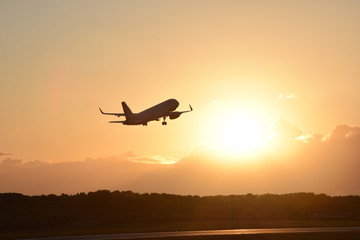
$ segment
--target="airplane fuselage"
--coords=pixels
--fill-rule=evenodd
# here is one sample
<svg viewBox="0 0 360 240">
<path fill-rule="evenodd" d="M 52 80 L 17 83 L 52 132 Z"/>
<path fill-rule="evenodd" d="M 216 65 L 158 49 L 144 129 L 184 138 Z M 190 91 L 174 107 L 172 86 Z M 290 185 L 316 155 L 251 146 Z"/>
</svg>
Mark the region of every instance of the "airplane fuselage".
<svg viewBox="0 0 360 240">
<path fill-rule="evenodd" d="M 127 125 L 143 125 L 150 121 L 158 120 L 163 117 L 168 115 L 173 111 L 179 106 L 179 102 L 175 99 L 169 99 L 143 111 L 142 112 L 133 114 L 133 119 L 129 121 L 127 120 L 122 124 Z"/>
</svg>

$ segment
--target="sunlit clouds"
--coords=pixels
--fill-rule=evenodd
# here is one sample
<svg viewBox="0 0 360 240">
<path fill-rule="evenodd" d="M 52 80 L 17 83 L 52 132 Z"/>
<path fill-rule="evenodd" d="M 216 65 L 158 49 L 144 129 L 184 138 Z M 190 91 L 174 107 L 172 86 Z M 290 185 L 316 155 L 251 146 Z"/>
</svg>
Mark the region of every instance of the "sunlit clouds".
<svg viewBox="0 0 360 240">
<path fill-rule="evenodd" d="M 154 164 L 168 164 L 168 165 L 176 163 L 178 160 L 177 158 L 171 157 L 164 157 L 157 155 L 158 156 L 145 157 L 141 157 L 135 156 L 127 158 L 132 162 L 137 163 Z"/>
<path fill-rule="evenodd" d="M 286 100 L 293 100 L 297 98 L 297 94 L 296 93 L 286 94 L 280 93 L 278 97 L 277 101 Z"/>
<path fill-rule="evenodd" d="M 250 192 L 255 193 L 279 193 L 303 191 L 319 192 L 334 195 L 357 194 L 360 180 L 357 170 L 360 166 L 359 158 L 360 128 L 346 125 L 338 125 L 329 135 L 313 134 L 304 135 L 303 131 L 289 121 L 282 118 L 273 124 L 272 130 L 275 134 L 265 143 L 272 148 L 262 146 L 254 155 L 244 154 L 238 154 L 226 155 L 226 149 L 220 149 L 204 146 L 195 146 L 189 154 L 178 159 L 170 157 L 153 156 L 149 157 L 140 156 L 130 151 L 120 156 L 85 160 L 78 162 L 52 163 L 40 161 L 24 162 L 5 153 L 1 156 L 6 158 L 0 162 L 0 191 L 6 192 L 13 191 L 29 194 L 56 193 L 74 193 L 82 191 L 93 191 L 99 189 L 110 189 L 131 190 L 141 192 L 165 192 L 179 194 L 198 194 L 202 195 L 217 194 L 242 194 Z M 233 140 L 239 145 L 243 143 L 235 136 Z M 245 135 L 251 140 L 252 135 Z"/>
<path fill-rule="evenodd" d="M 285 148 L 291 148 L 292 152 L 265 152 L 257 156 L 236 156 L 231 164 L 223 154 L 217 154 L 216 150 L 203 146 L 196 146 L 188 155 L 176 160 L 159 157 L 142 157 L 130 152 L 124 154 L 120 156 L 85 160 L 80 162 L 50 163 L 37 161 L 31 162 L 25 162 L 8 157 L 0 163 L 0 192 L 19 192 L 27 194 L 59 193 L 72 193 L 92 191 L 99 189 L 122 190 L 131 190 L 139 192 L 165 192 L 179 194 L 195 194 L 199 195 L 259 193 L 314 192 L 338 195 L 358 194 L 360 179 L 358 174 L 360 153 L 358 147 L 360 143 L 360 134 L 359 127 L 352 127 L 345 125 L 338 125 L 325 141 L 321 136 L 315 135 L 306 142 L 292 139 L 302 132 L 285 120 L 280 120 L 276 126 L 277 136 L 273 143 L 277 149 Z"/>
</svg>

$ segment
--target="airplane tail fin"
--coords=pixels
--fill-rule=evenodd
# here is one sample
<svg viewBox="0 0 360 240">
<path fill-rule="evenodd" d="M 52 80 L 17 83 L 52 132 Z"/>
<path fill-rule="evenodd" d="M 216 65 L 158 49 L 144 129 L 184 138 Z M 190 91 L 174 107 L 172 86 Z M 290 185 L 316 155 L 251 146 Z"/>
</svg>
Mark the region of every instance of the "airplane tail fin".
<svg viewBox="0 0 360 240">
<path fill-rule="evenodd" d="M 123 110 L 127 121 L 128 120 L 132 120 L 134 116 L 131 110 L 125 102 L 122 102 L 122 104 Z"/>
</svg>

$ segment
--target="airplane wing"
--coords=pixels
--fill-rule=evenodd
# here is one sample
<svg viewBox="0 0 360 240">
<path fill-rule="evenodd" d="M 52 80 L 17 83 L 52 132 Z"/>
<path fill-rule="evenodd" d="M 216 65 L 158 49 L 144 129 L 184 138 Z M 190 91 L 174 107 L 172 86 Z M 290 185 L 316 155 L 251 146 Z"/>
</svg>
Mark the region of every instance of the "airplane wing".
<svg viewBox="0 0 360 240">
<path fill-rule="evenodd" d="M 124 123 L 126 121 L 109 121 L 109 123 Z"/>
<path fill-rule="evenodd" d="M 190 110 L 184 111 L 176 111 L 172 113 L 179 113 L 180 114 L 193 111 L 193 109 L 191 105 L 189 103 Z"/>
<path fill-rule="evenodd" d="M 183 111 L 175 111 L 171 112 L 166 116 L 169 116 L 170 119 L 174 119 L 178 118 L 181 114 L 193 111 L 193 107 L 192 109 L 191 105 L 189 105 L 190 109 L 191 110 Z"/>
<path fill-rule="evenodd" d="M 103 112 L 101 108 L 99 108 L 100 112 L 105 115 L 112 115 L 120 117 L 121 116 L 125 116 L 125 114 L 123 113 L 107 113 Z"/>
</svg>

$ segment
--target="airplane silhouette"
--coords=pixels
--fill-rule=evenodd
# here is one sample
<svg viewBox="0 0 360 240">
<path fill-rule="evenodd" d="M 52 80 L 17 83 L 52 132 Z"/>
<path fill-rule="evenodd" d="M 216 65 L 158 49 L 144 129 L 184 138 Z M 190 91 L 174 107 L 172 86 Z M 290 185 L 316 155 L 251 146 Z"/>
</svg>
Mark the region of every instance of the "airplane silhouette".
<svg viewBox="0 0 360 240">
<path fill-rule="evenodd" d="M 189 104 L 190 110 L 184 111 L 175 111 L 178 106 L 179 106 L 179 102 L 175 99 L 169 99 L 165 101 L 143 111 L 139 113 L 133 113 L 126 103 L 122 101 L 123 113 L 104 113 L 100 107 L 99 109 L 102 114 L 109 115 L 113 115 L 118 117 L 125 116 L 126 120 L 124 121 L 109 121 L 109 123 L 121 123 L 124 125 L 140 125 L 147 126 L 147 123 L 151 121 L 159 121 L 162 117 L 163 119 L 162 125 L 167 125 L 166 118 L 168 116 L 171 120 L 177 118 L 183 113 L 190 112 L 194 109 Z"/>
</svg>

